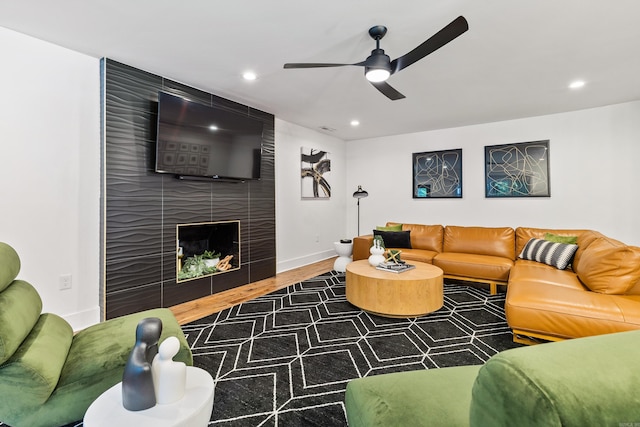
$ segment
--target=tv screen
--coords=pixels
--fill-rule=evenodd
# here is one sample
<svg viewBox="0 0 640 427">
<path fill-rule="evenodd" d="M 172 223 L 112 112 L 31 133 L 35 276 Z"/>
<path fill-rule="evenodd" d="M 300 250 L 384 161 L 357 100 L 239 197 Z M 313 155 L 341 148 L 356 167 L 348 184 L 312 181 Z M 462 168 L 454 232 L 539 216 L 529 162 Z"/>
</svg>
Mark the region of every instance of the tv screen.
<svg viewBox="0 0 640 427">
<path fill-rule="evenodd" d="M 159 173 L 169 173 L 178 176 L 194 176 L 218 178 L 247 179 L 259 179 L 262 148 L 263 123 L 257 119 L 241 114 L 187 100 L 183 98 L 163 92 L 159 92 L 155 171 Z"/>
</svg>

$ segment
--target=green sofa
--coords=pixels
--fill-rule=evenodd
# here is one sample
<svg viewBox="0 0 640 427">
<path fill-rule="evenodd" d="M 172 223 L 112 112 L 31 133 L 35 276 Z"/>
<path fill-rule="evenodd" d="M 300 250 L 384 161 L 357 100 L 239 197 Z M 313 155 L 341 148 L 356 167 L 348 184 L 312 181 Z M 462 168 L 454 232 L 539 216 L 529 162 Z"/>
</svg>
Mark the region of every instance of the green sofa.
<svg viewBox="0 0 640 427">
<path fill-rule="evenodd" d="M 614 427 L 640 425 L 640 331 L 632 331 L 543 344 L 507 350 L 492 357 L 486 364 L 479 366 L 465 366 L 385 374 L 357 379 L 348 383 L 345 399 L 349 427 L 394 426 L 410 427 L 417 426 L 520 426 L 609 426 Z"/>
<path fill-rule="evenodd" d="M 171 311 L 167 309 L 156 309 L 121 317 L 97 324 L 75 334 L 70 325 L 59 316 L 49 313 L 41 314 L 42 302 L 35 288 L 25 281 L 16 279 L 20 268 L 20 259 L 14 249 L 5 243 L 0 243 L 0 420 L 14 427 L 58 426 L 82 419 L 89 405 L 103 392 L 120 381 L 130 352 L 135 342 L 136 327 L 140 320 L 147 317 L 156 317 L 162 319 L 163 327 L 161 341 L 170 336 L 177 336 L 181 343 L 181 349 L 174 359 L 192 365 L 192 354 L 180 327 Z"/>
</svg>

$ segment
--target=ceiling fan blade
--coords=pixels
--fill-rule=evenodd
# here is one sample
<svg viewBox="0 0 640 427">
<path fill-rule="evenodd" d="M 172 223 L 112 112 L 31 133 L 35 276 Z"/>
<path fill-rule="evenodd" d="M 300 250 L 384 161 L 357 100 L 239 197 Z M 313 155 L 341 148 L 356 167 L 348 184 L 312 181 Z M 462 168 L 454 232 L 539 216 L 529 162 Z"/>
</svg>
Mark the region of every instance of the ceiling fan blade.
<svg viewBox="0 0 640 427">
<path fill-rule="evenodd" d="M 391 100 L 397 100 L 405 98 L 405 96 L 399 92 L 387 83 L 385 82 L 371 82 L 372 85 Z"/>
<path fill-rule="evenodd" d="M 283 65 L 285 69 L 308 68 L 318 68 L 331 67 L 350 66 L 354 66 L 364 65 L 363 61 L 362 63 L 348 64 L 326 63 L 287 63 Z"/>
<path fill-rule="evenodd" d="M 401 70 L 409 66 L 450 42 L 468 30 L 468 23 L 462 15 L 454 20 L 416 48 L 404 55 L 395 59 L 391 63 L 392 74 Z"/>
</svg>

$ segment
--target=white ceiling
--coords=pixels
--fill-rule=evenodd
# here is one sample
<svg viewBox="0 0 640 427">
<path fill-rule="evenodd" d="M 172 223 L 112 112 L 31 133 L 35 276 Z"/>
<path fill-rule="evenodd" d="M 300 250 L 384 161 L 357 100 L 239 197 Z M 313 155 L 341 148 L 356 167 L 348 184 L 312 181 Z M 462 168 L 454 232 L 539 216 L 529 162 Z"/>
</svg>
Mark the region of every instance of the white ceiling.
<svg viewBox="0 0 640 427">
<path fill-rule="evenodd" d="M 484 0 L 328 0 L 320 1 L 298 0 L 173 0 L 0 0 L 0 25 L 96 57 L 107 57 L 275 114 L 279 118 L 347 140 L 406 133 L 519 118 L 600 106 L 640 99 L 640 0 Z M 386 25 L 389 31 L 380 45 L 392 59 L 408 52 L 461 14 L 469 21 L 469 31 L 434 53 L 391 77 L 388 82 L 408 98 L 391 102 L 366 81 L 361 67 L 284 70 L 284 62 L 357 62 L 365 59 L 376 44 L 366 33 L 372 25 Z M 588 82 L 580 92 L 567 89 L 568 83 L 579 78 Z M 247 69 L 258 73 L 257 81 L 245 82 L 240 75 Z M 358 119 L 362 125 L 352 129 L 350 120 Z M 333 132 L 321 131 L 320 127 L 333 128 Z"/>
</svg>

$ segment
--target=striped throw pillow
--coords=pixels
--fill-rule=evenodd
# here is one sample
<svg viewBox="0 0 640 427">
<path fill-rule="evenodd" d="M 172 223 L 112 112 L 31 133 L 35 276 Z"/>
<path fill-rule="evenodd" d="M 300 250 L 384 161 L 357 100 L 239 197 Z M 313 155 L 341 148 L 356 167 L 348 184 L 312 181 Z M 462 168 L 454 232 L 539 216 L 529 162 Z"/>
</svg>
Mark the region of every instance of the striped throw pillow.
<svg viewBox="0 0 640 427">
<path fill-rule="evenodd" d="M 563 270 L 567 267 L 572 260 L 578 247 L 578 244 L 566 244 L 548 241 L 548 240 L 532 238 L 527 243 L 519 256 L 522 259 L 535 261 L 547 264 Z"/>
</svg>

